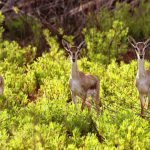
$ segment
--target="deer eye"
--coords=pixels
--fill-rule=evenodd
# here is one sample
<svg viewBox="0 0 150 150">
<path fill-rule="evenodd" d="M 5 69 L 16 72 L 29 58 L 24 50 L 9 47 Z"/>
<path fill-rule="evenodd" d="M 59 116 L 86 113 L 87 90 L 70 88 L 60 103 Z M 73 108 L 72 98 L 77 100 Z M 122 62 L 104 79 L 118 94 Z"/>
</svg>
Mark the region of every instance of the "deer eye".
<svg viewBox="0 0 150 150">
<path fill-rule="evenodd" d="M 68 55 L 71 55 L 70 51 L 67 51 Z"/>
<path fill-rule="evenodd" d="M 139 48 L 135 47 L 135 50 L 138 51 L 138 49 Z"/>
<path fill-rule="evenodd" d="M 79 53 L 81 52 L 77 51 L 77 55 L 79 55 Z"/>
</svg>

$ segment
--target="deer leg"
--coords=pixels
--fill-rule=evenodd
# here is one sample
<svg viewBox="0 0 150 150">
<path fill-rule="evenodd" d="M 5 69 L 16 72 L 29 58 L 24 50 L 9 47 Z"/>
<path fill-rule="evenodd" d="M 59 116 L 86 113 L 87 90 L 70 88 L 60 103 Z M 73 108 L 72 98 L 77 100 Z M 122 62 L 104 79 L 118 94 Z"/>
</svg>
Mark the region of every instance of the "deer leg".
<svg viewBox="0 0 150 150">
<path fill-rule="evenodd" d="M 148 109 L 150 109 L 150 90 L 148 93 Z"/>
<path fill-rule="evenodd" d="M 101 103 L 99 98 L 95 97 L 94 96 L 94 101 L 96 108 L 97 115 L 99 115 Z"/>
<path fill-rule="evenodd" d="M 71 92 L 72 99 L 75 105 L 76 105 L 77 102 L 76 98 L 76 94 L 73 92 Z"/>
<path fill-rule="evenodd" d="M 100 106 L 102 106 L 102 105 L 99 95 L 99 91 L 100 93 L 99 88 L 100 90 L 99 82 L 97 82 L 96 91 L 94 98 L 94 100 L 96 107 L 97 117 L 99 114 L 100 110 Z"/>
<path fill-rule="evenodd" d="M 83 111 L 84 108 L 86 104 L 86 97 L 83 97 L 82 100 L 81 110 Z"/>
<path fill-rule="evenodd" d="M 141 116 L 144 116 L 144 106 L 145 100 L 144 99 L 144 95 L 140 94 L 140 98 L 141 108 Z"/>
<path fill-rule="evenodd" d="M 91 109 L 92 105 L 91 105 L 90 101 L 86 100 L 85 103 L 87 107 L 89 112 L 91 111 Z"/>
</svg>

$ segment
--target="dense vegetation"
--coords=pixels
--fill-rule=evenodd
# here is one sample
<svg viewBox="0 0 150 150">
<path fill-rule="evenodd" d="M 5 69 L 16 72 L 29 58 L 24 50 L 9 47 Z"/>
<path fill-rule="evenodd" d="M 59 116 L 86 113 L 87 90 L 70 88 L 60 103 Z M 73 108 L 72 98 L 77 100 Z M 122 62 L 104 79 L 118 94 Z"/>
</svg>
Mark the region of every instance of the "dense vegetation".
<svg viewBox="0 0 150 150">
<path fill-rule="evenodd" d="M 100 149 L 109 150 L 114 149 L 125 150 L 144 150 L 148 150 L 150 146 L 150 140 L 149 122 L 150 111 L 146 110 L 144 119 L 139 116 L 140 110 L 140 103 L 137 91 L 134 84 L 137 67 L 137 63 L 134 59 L 130 64 L 125 64 L 122 60 L 119 64 L 115 61 L 119 54 L 127 52 L 127 37 L 133 27 L 125 21 L 115 17 L 107 28 L 99 29 L 90 25 L 84 29 L 82 34 L 84 35 L 87 47 L 82 51 L 80 60 L 78 60 L 79 69 L 83 71 L 97 76 L 100 80 L 100 95 L 103 105 L 101 109 L 101 113 L 97 118 L 94 105 L 89 115 L 87 108 L 81 113 L 81 101 L 78 99 L 77 109 L 72 102 L 68 85 L 68 81 L 70 74 L 70 62 L 66 54 L 57 41 L 57 37 L 52 36 L 48 30 L 44 30 L 43 34 L 50 48 L 50 52 L 43 53 L 41 57 L 36 58 L 36 54 L 37 48 L 29 46 L 23 48 L 15 41 L 10 42 L 2 38 L 3 29 L 2 25 L 4 18 L 0 13 L 0 74 L 4 77 L 5 83 L 5 92 L 0 98 L 0 149 L 71 149 Z M 146 25 L 141 32 L 145 33 L 144 38 L 149 35 Z M 73 43 L 73 37 L 64 35 L 64 38 Z M 150 63 L 146 61 L 146 68 L 150 68 Z"/>
</svg>

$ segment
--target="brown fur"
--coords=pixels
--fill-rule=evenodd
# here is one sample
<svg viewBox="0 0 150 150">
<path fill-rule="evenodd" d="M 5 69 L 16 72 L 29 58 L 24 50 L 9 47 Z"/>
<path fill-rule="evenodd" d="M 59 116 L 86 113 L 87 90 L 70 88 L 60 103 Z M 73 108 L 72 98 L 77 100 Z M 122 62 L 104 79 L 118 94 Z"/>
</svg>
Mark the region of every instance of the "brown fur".
<svg viewBox="0 0 150 150">
<path fill-rule="evenodd" d="M 2 76 L 0 76 L 0 94 L 2 95 L 4 91 L 4 80 Z"/>
<path fill-rule="evenodd" d="M 84 44 L 82 41 L 78 47 L 74 46 L 71 46 L 67 41 L 63 40 L 62 43 L 64 47 L 69 54 L 71 59 L 72 68 L 71 69 L 71 74 L 69 82 L 69 86 L 71 91 L 72 99 L 76 105 L 76 96 L 79 96 L 82 100 L 82 104 L 81 109 L 83 110 L 85 106 L 87 106 L 89 111 L 91 110 L 91 105 L 88 99 L 86 98 L 91 95 L 94 100 L 96 107 L 97 114 L 99 114 L 100 110 L 99 106 L 101 105 L 99 95 L 99 82 L 98 78 L 94 76 L 89 74 L 85 74 L 82 72 L 78 71 L 77 61 L 78 55 L 79 54 L 81 49 Z"/>
<path fill-rule="evenodd" d="M 99 115 L 100 108 L 98 108 L 102 105 L 101 104 L 99 96 L 99 81 L 97 77 L 87 74 L 85 74 L 82 72 L 78 72 L 78 76 L 79 75 L 77 79 L 78 81 L 78 86 L 80 90 L 80 92 L 73 91 L 72 84 L 74 79 L 71 78 L 69 81 L 69 86 L 71 90 L 73 93 L 81 98 L 82 98 L 82 104 L 81 109 L 83 110 L 86 104 L 86 106 L 87 106 L 90 111 L 91 109 L 90 103 L 87 99 L 88 95 L 88 91 L 96 91 L 92 93 L 90 93 L 90 96 L 92 96 L 94 100 L 96 106 L 96 110 Z"/>
<path fill-rule="evenodd" d="M 137 58 L 138 64 L 138 69 L 136 77 L 136 86 L 138 90 L 140 99 L 141 107 L 141 116 L 145 115 L 144 114 L 144 109 L 145 101 L 144 96 L 148 96 L 148 109 L 150 109 L 150 70 L 145 70 L 144 66 L 144 62 L 145 50 L 150 44 L 150 39 L 146 40 L 148 41 L 142 42 L 136 42 L 134 38 L 130 37 L 128 39 L 130 43 L 135 49 L 137 56 L 138 60 Z"/>
</svg>

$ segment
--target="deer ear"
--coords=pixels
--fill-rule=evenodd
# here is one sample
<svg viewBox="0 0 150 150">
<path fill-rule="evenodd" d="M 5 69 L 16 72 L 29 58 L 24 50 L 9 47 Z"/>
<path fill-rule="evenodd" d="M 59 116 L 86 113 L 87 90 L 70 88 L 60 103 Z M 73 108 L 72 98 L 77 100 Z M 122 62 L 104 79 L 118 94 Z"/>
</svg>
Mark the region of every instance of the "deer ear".
<svg viewBox="0 0 150 150">
<path fill-rule="evenodd" d="M 130 36 L 128 38 L 129 43 L 135 48 L 136 48 L 136 42 L 134 38 Z"/>
<path fill-rule="evenodd" d="M 66 51 L 70 52 L 70 45 L 67 41 L 63 39 L 62 42 L 62 44 Z"/>
<path fill-rule="evenodd" d="M 145 48 L 149 47 L 150 45 L 150 38 L 148 39 L 144 42 Z"/>
<path fill-rule="evenodd" d="M 79 51 L 85 46 L 85 41 L 82 41 L 77 48 L 78 48 L 78 52 Z"/>
</svg>

